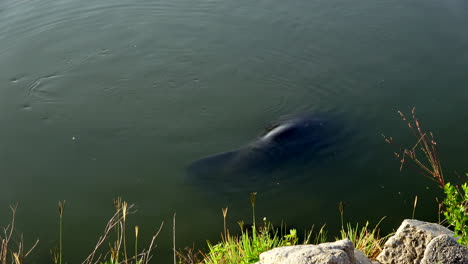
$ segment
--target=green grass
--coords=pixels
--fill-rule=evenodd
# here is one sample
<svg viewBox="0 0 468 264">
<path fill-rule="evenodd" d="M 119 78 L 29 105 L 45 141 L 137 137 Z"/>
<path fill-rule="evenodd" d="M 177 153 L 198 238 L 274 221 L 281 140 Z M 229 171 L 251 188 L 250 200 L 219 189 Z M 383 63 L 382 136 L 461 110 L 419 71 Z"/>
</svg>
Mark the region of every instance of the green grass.
<svg viewBox="0 0 468 264">
<path fill-rule="evenodd" d="M 356 249 L 362 251 L 370 260 L 375 260 L 382 250 L 384 244 L 389 235 L 382 237 L 380 236 L 380 232 L 378 226 L 384 218 L 382 218 L 376 226 L 372 228 L 370 227 L 368 222 L 363 226 L 360 227 L 358 223 L 354 226 L 348 222 L 340 231 L 340 237 L 335 239 L 347 239 L 351 240 L 354 244 Z"/>
<path fill-rule="evenodd" d="M 179 264 L 245 264 L 259 262 L 259 255 L 264 252 L 277 247 L 298 245 L 301 242 L 297 234 L 297 229 L 287 229 L 285 225 L 278 229 L 274 227 L 272 223 L 263 218 L 263 224 L 257 225 L 255 214 L 256 193 L 250 193 L 250 199 L 252 210 L 252 226 L 245 225 L 242 221 L 239 222 L 240 234 L 232 235 L 226 225 L 226 221 L 228 208 L 223 208 L 222 211 L 224 227 L 220 242 L 216 243 L 207 242 L 208 252 L 204 253 L 200 251 L 197 252 L 192 249 L 188 249 L 184 252 L 181 251 L 177 252 Z M 319 243 L 325 242 L 327 237 L 325 226 L 322 226 L 315 237 L 314 242 Z M 307 244 L 311 240 L 313 229 L 306 233 L 301 243 Z"/>
<path fill-rule="evenodd" d="M 276 247 L 297 245 L 299 243 L 299 239 L 296 229 L 290 229 L 288 234 L 282 234 L 281 230 L 275 229 L 271 223 L 264 220 L 263 224 L 257 228 L 256 226 L 252 226 L 251 230 L 244 228 L 243 223 L 239 223 L 241 230 L 240 235 L 230 235 L 228 230 L 227 236 L 222 236 L 222 241 L 216 244 L 208 243 L 209 252 L 203 255 L 203 260 L 199 263 L 212 264 L 232 264 L 236 263 L 245 264 L 258 262 L 260 254 Z M 325 231 L 321 228 L 322 234 Z"/>
<path fill-rule="evenodd" d="M 324 224 L 315 234 L 313 228 L 305 234 L 302 240 L 298 237 L 297 229 L 287 229 L 284 225 L 281 229 L 274 228 L 274 226 L 264 218 L 262 225 L 258 226 L 254 224 L 251 228 L 246 228 L 243 222 L 239 222 L 240 230 L 240 235 L 231 235 L 226 226 L 227 208 L 223 208 L 224 231 L 221 237 L 221 241 L 215 244 L 208 241 L 208 253 L 198 253 L 191 249 L 184 253 L 178 252 L 179 259 L 178 263 L 183 264 L 232 264 L 236 263 L 245 264 L 255 263 L 259 261 L 260 254 L 277 247 L 298 245 L 311 243 L 316 244 L 327 242 L 327 232 Z M 349 239 L 354 243 L 356 248 L 362 251 L 371 259 L 375 259 L 382 250 L 382 246 L 387 237 L 381 237 L 378 227 L 383 218 L 375 227 L 370 228 L 368 221 L 362 228 L 359 225 L 353 226 L 349 223 L 343 228 L 343 207 L 341 203 L 340 208 L 342 223 L 341 235 L 335 240 L 345 239 Z M 255 193 L 251 193 L 252 218 L 252 222 L 256 224 L 255 213 Z"/>
<path fill-rule="evenodd" d="M 445 184 L 444 190 L 446 197 L 443 202 L 446 208 L 444 214 L 447 223 L 451 225 L 454 229 L 454 233 L 456 237 L 460 237 L 458 241 L 460 244 L 468 246 L 468 185 L 466 182 L 460 186 L 454 186 L 449 183 Z"/>
<path fill-rule="evenodd" d="M 289 233 L 285 234 L 279 230 L 275 229 L 271 223 L 264 218 L 262 225 L 256 226 L 255 208 L 256 198 L 256 192 L 250 194 L 250 199 L 252 210 L 252 225 L 249 229 L 243 222 L 239 222 L 241 232 L 240 235 L 231 235 L 226 226 L 226 221 L 228 208 L 222 208 L 224 232 L 221 238 L 221 242 L 214 244 L 207 241 L 209 252 L 203 255 L 203 261 L 196 260 L 196 263 L 215 264 L 228 264 L 232 263 L 241 264 L 254 263 L 259 261 L 259 255 L 264 252 L 276 247 L 295 245 L 298 243 L 297 231 L 294 229 L 289 230 Z M 186 258 L 183 254 L 179 254 L 179 263 L 185 263 Z"/>
<path fill-rule="evenodd" d="M 370 228 L 368 220 L 365 225 L 360 227 L 358 223 L 354 226 L 350 223 L 344 224 L 344 205 L 340 201 L 339 208 L 341 219 L 341 224 L 340 237 L 336 237 L 335 240 L 344 239 L 348 239 L 352 241 L 356 249 L 362 251 L 370 260 L 375 260 L 382 250 L 383 245 L 387 239 L 391 234 L 383 237 L 380 236 L 380 231 L 378 227 L 385 217 L 381 218 L 381 220 L 372 228 Z"/>
</svg>

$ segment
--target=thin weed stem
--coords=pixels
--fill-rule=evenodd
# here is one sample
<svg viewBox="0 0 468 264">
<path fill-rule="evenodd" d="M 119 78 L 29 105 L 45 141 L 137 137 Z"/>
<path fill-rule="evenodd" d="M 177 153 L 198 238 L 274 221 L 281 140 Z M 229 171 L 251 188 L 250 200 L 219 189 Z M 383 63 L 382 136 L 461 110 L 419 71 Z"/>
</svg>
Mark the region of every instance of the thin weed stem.
<svg viewBox="0 0 468 264">
<path fill-rule="evenodd" d="M 177 264 L 176 257 L 176 213 L 174 213 L 173 218 L 173 263 L 176 264 Z"/>
<path fill-rule="evenodd" d="M 224 208 L 222 208 L 223 219 L 224 233 L 224 239 L 229 239 L 228 236 L 227 231 L 227 227 L 226 220 L 228 211 L 228 207 Z"/>
<path fill-rule="evenodd" d="M 63 238 L 63 217 L 65 205 L 65 200 L 58 202 L 59 212 L 59 263 L 62 264 L 63 246 L 63 242 L 62 244 Z"/>
<path fill-rule="evenodd" d="M 3 228 L 3 234 L 0 233 L 0 264 L 7 264 L 7 260 L 10 259 L 12 264 L 19 264 L 24 263 L 25 258 L 29 255 L 38 244 L 40 240 L 37 240 L 31 248 L 25 253 L 24 243 L 23 241 L 23 237 L 20 233 L 19 238 L 14 239 L 16 243 L 17 249 L 11 249 L 10 244 L 13 238 L 13 234 L 16 234 L 15 225 L 15 220 L 17 205 L 13 205 L 15 206 L 10 206 L 12 217 L 11 215 L 11 220 L 10 224 Z"/>
<path fill-rule="evenodd" d="M 138 238 L 139 228 L 137 224 L 135 227 L 135 264 L 139 263 L 138 262 Z"/>
<path fill-rule="evenodd" d="M 125 263 L 128 264 L 127 248 L 126 245 L 126 225 L 127 207 L 128 206 L 127 202 L 124 201 L 122 205 L 122 209 L 123 227 L 122 226 L 123 234 L 123 241 L 124 249 Z"/>
<path fill-rule="evenodd" d="M 250 200 L 252 208 L 253 220 L 253 230 L 255 230 L 256 223 L 255 219 L 256 221 L 255 212 L 255 208 L 256 198 L 257 192 L 254 192 L 250 193 Z"/>
<path fill-rule="evenodd" d="M 339 207 L 340 214 L 341 220 L 341 229 L 344 229 L 344 203 L 341 201 L 340 200 Z"/>
<path fill-rule="evenodd" d="M 415 213 L 417 205 L 418 200 L 418 196 L 416 194 L 413 206 L 412 219 L 415 219 Z"/>
<path fill-rule="evenodd" d="M 121 224 L 117 224 L 116 227 L 116 236 L 117 238 L 114 244 L 114 249 L 112 250 L 113 260 L 117 263 L 119 263 L 120 254 L 120 250 L 122 239 L 122 229 Z M 118 199 L 114 199 L 114 206 L 115 208 L 117 213 L 121 213 L 120 212 L 122 209 L 122 198 L 120 197 L 116 198 Z"/>
</svg>

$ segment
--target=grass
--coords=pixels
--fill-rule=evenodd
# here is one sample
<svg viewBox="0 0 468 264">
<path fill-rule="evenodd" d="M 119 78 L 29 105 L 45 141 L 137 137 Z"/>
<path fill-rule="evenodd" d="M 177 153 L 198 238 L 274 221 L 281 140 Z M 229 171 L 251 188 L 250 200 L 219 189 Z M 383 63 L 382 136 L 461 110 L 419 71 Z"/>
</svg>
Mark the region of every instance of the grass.
<svg viewBox="0 0 468 264">
<path fill-rule="evenodd" d="M 407 118 L 401 111 L 397 111 L 403 121 L 407 123 L 409 129 L 416 139 L 415 145 L 411 147 L 405 147 L 399 146 L 399 152 L 394 152 L 394 155 L 400 160 L 400 171 L 402 170 L 408 158 L 418 167 L 421 169 L 422 173 L 430 179 L 436 181 L 442 189 L 444 188 L 445 182 L 437 148 L 437 143 L 432 132 L 427 132 L 423 129 L 419 120 L 416 116 L 416 110 L 414 107 L 411 112 L 411 118 Z M 390 144 L 395 145 L 393 138 L 384 136 L 386 142 Z"/>
<path fill-rule="evenodd" d="M 260 254 L 271 249 L 278 247 L 312 243 L 317 244 L 327 242 L 327 232 L 324 224 L 318 231 L 312 240 L 313 230 L 313 226 L 310 231 L 305 233 L 304 238 L 300 241 L 296 229 L 288 229 L 284 226 L 278 230 L 269 222 L 264 217 L 262 225 L 258 226 L 254 224 L 250 226 L 245 225 L 243 222 L 239 222 L 241 232 L 237 235 L 231 235 L 226 226 L 226 221 L 228 209 L 223 207 L 222 211 L 224 227 L 220 242 L 215 244 L 208 241 L 208 253 L 195 252 L 193 248 L 185 250 L 187 252 L 178 252 L 179 259 L 178 264 L 232 264 L 236 263 L 245 264 L 255 263 L 259 261 Z M 378 227 L 383 218 L 379 222 L 375 227 L 370 228 L 368 221 L 362 228 L 358 224 L 354 227 L 348 223 L 344 228 L 343 219 L 343 207 L 340 203 L 340 208 L 342 223 L 342 228 L 339 233 L 341 237 L 337 237 L 336 240 L 345 239 L 349 239 L 354 243 L 356 248 L 362 251 L 371 259 L 375 259 L 382 250 L 382 247 L 388 236 L 381 237 Z M 251 196 L 252 216 L 253 216 L 252 222 L 256 223 L 255 214 L 255 209 L 256 193 L 252 193 Z"/>
<path fill-rule="evenodd" d="M 14 264 L 20 264 L 24 263 L 26 259 L 39 242 L 38 240 L 26 251 L 22 235 L 15 237 L 12 235 L 16 234 L 15 225 L 16 206 L 10 206 L 11 212 L 12 214 L 10 224 L 2 228 L 3 234 L 0 233 L 0 240 L 1 244 L 0 251 L 0 263 L 3 264 L 11 263 Z M 15 246 L 11 246 L 12 242 L 14 242 Z"/>
<path fill-rule="evenodd" d="M 424 175 L 438 183 L 439 187 L 444 190 L 445 197 L 442 203 L 439 204 L 439 213 L 442 208 L 445 219 L 442 223 L 448 223 L 454 230 L 455 236 L 459 237 L 458 243 L 468 246 L 468 213 L 468 186 L 466 182 L 460 186 L 455 186 L 445 181 L 437 147 L 437 143 L 432 132 L 427 132 L 423 129 L 419 120 L 416 116 L 416 111 L 414 107 L 411 112 L 411 118 L 407 118 L 401 111 L 397 111 L 401 117 L 407 124 L 412 133 L 416 138 L 416 143 L 412 148 L 400 147 L 400 152 L 394 154 L 400 161 L 400 169 L 401 171 L 408 157 L 421 170 Z M 393 138 L 383 136 L 388 143 L 394 144 Z M 413 216 L 417 201 L 416 196 L 413 211 Z"/>
<path fill-rule="evenodd" d="M 246 226 L 243 222 L 239 222 L 239 226 L 241 231 L 240 235 L 231 235 L 229 230 L 225 229 L 224 235 L 222 235 L 221 242 L 214 244 L 208 242 L 208 253 L 205 254 L 201 253 L 203 259 L 201 260 L 187 262 L 188 258 L 182 254 L 179 254 L 179 263 L 183 263 L 228 264 L 241 264 L 254 263 L 259 261 L 259 255 L 264 252 L 276 247 L 298 245 L 299 239 L 296 229 L 290 229 L 288 233 L 284 233 L 285 228 L 280 230 L 276 229 L 273 225 L 264 218 L 262 225 Z M 322 228 L 318 237 L 319 240 L 324 237 L 324 229 Z M 310 234 L 305 239 L 305 243 L 310 238 Z M 223 217 L 226 218 L 225 210 L 223 210 Z"/>
<path fill-rule="evenodd" d="M 354 226 L 348 222 L 340 231 L 340 237 L 335 239 L 347 239 L 351 240 L 354 244 L 356 249 L 362 251 L 370 260 L 375 260 L 382 250 L 384 244 L 389 235 L 381 237 L 378 227 L 380 223 L 384 218 L 383 218 L 372 228 L 370 227 L 368 222 L 363 226 L 360 227 L 358 223 Z"/>
<path fill-rule="evenodd" d="M 446 196 L 443 202 L 445 206 L 444 216 L 447 221 L 447 223 L 453 227 L 455 236 L 459 238 L 458 242 L 463 245 L 468 246 L 468 214 L 466 213 L 468 210 L 468 185 L 466 182 L 460 186 L 452 186 L 449 182 L 445 185 L 444 192 Z"/>
<path fill-rule="evenodd" d="M 327 232 L 324 225 L 318 230 L 312 240 L 313 228 L 300 239 L 296 229 L 287 229 L 284 224 L 279 229 L 274 227 L 272 223 L 263 218 L 262 224 L 258 225 L 255 216 L 256 193 L 252 193 L 250 197 L 252 209 L 252 226 L 239 222 L 240 234 L 232 235 L 226 225 L 226 221 L 228 214 L 228 208 L 222 209 L 224 227 L 220 242 L 215 244 L 207 242 L 209 251 L 205 253 L 199 251 L 189 250 L 185 253 L 177 252 L 173 256 L 179 259 L 173 262 L 184 263 L 224 264 L 237 263 L 244 264 L 258 262 L 260 254 L 271 249 L 278 247 L 312 243 L 319 244 L 327 241 Z M 126 244 L 127 236 L 127 217 L 134 213 L 133 206 L 119 198 L 114 201 L 116 212 L 107 223 L 93 250 L 81 264 L 148 264 L 152 257 L 151 251 L 155 248 L 154 242 L 162 228 L 163 222 L 152 238 L 147 248 L 139 251 L 138 246 L 139 227 L 134 225 L 134 253 L 128 252 Z M 354 228 L 349 224 L 341 230 L 341 239 L 348 238 L 355 243 L 356 248 L 360 249 L 371 258 L 379 252 L 380 246 L 385 238 L 379 238 L 378 224 L 371 230 L 367 222 L 361 229 L 357 224 Z M 2 243 L 0 254 L 0 264 L 21 264 L 36 246 L 39 241 L 38 239 L 31 249 L 25 252 L 22 238 L 15 249 L 10 247 L 10 242 L 14 233 L 16 207 L 11 207 L 12 213 L 12 221 L 4 230 L 4 235 L 0 237 Z M 52 263 L 57 264 L 66 263 L 63 252 L 64 248 L 63 234 L 66 230 L 65 219 L 65 201 L 60 201 L 58 205 L 59 217 L 59 247 L 52 252 Z M 174 216 L 174 251 L 175 249 L 175 214 Z M 107 243 L 110 247 L 106 249 L 102 246 Z"/>
<path fill-rule="evenodd" d="M 178 263 L 188 263 L 193 264 L 197 263 L 212 264 L 245 264 L 258 262 L 260 254 L 276 247 L 297 245 L 300 241 L 296 229 L 291 229 L 286 232 L 286 227 L 277 229 L 264 217 L 262 225 L 257 225 L 255 214 L 256 193 L 250 193 L 250 199 L 252 210 L 252 226 L 248 225 L 243 222 L 239 222 L 240 234 L 232 235 L 226 225 L 226 221 L 228 213 L 228 208 L 222 208 L 223 222 L 223 231 L 220 242 L 215 244 L 208 241 L 208 252 L 204 253 L 200 251 L 196 252 L 193 248 L 186 249 L 185 252 L 178 251 Z M 323 226 L 316 237 L 316 242 L 320 243 L 326 241 L 326 233 Z M 312 231 L 306 235 L 303 242 L 307 244 L 311 237 Z"/>
<path fill-rule="evenodd" d="M 282 238 L 277 233 L 271 234 L 273 227 L 267 224 L 258 231 L 253 227 L 252 231 L 242 231 L 241 236 L 233 236 L 223 240 L 222 242 L 214 245 L 208 242 L 209 252 L 205 257 L 203 263 L 254 263 L 258 261 L 260 253 L 264 252 L 270 249 L 281 246 L 295 244 L 296 238 L 293 231 L 291 236 Z"/>
<path fill-rule="evenodd" d="M 226 226 L 226 223 L 228 208 L 223 208 L 222 210 L 224 229 L 224 234 L 221 235 L 221 242 L 214 244 L 207 242 L 209 250 L 207 254 L 202 253 L 203 259 L 200 263 L 212 264 L 225 263 L 240 263 L 244 264 L 257 262 L 261 253 L 276 247 L 296 244 L 298 240 L 295 230 L 291 230 L 289 235 L 281 236 L 271 223 L 267 222 L 264 217 L 263 225 L 257 227 L 256 223 L 255 214 L 256 193 L 250 193 L 250 199 L 252 210 L 252 226 L 250 227 L 241 222 L 239 222 L 241 233 L 240 235 L 231 235 Z M 184 258 L 180 258 L 179 263 L 183 263 Z"/>
<path fill-rule="evenodd" d="M 134 226 L 134 244 L 135 246 L 133 255 L 127 251 L 127 217 L 135 212 L 133 209 L 134 206 L 129 204 L 118 197 L 114 202 L 114 206 L 116 211 L 107 223 L 102 234 L 99 238 L 95 246 L 92 251 L 82 263 L 83 264 L 117 264 L 121 263 L 130 264 L 148 264 L 152 257 L 152 251 L 155 247 L 154 242 L 163 227 L 163 222 L 158 230 L 152 238 L 147 248 L 138 251 L 138 240 L 139 230 L 138 226 Z M 62 239 L 63 233 L 63 225 L 65 201 L 61 201 L 59 204 L 59 249 L 52 251 L 52 260 L 54 264 L 62 264 L 63 248 L 63 243 Z M 108 249 L 103 249 L 103 246 L 106 242 L 110 245 Z M 13 264 L 21 264 L 16 262 Z"/>
<path fill-rule="evenodd" d="M 375 260 L 382 250 L 384 244 L 387 239 L 391 234 L 381 237 L 379 227 L 380 223 L 386 218 L 384 216 L 372 229 L 369 225 L 368 220 L 365 225 L 360 227 L 358 223 L 354 226 L 350 223 L 344 224 L 344 206 L 342 202 L 339 204 L 339 208 L 341 219 L 341 224 L 340 237 L 336 237 L 335 240 L 344 239 L 348 239 L 352 241 L 356 249 L 362 251 L 370 260 Z"/>
</svg>

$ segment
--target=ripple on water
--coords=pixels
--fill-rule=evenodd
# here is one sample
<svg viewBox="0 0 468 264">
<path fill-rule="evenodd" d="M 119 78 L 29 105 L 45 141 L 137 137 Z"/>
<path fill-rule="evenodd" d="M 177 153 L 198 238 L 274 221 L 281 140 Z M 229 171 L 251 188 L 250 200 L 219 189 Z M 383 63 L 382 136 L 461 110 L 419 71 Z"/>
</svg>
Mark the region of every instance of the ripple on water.
<svg viewBox="0 0 468 264">
<path fill-rule="evenodd" d="M 261 84 L 264 88 L 265 92 L 271 100 L 266 101 L 263 108 L 269 115 L 296 112 L 314 111 L 321 112 L 335 112 L 342 113 L 347 111 L 347 106 L 346 102 L 349 98 L 353 98 L 357 89 L 353 89 L 356 84 L 352 76 L 347 76 L 340 67 L 330 62 L 326 59 L 327 55 L 327 50 L 311 45 L 304 50 L 303 48 L 299 53 L 296 49 L 275 46 L 272 48 L 259 50 L 254 55 L 250 57 L 249 67 L 253 68 L 257 77 L 262 80 Z M 337 106 L 336 101 L 342 102 Z"/>
<path fill-rule="evenodd" d="M 53 83 L 59 79 L 60 75 L 54 74 L 43 76 L 36 79 L 29 85 L 27 90 L 28 92 L 28 97 L 48 103 L 53 103 L 58 101 L 59 97 L 57 94 L 57 86 Z"/>
<path fill-rule="evenodd" d="M 19 75 L 21 76 L 15 76 L 10 78 L 9 81 L 11 83 L 16 84 L 21 82 L 25 76 L 23 75 Z"/>
<path fill-rule="evenodd" d="M 207 15 L 212 14 L 216 5 L 216 1 L 197 1 L 196 4 L 185 1 L 150 1 L 144 0 L 136 1 L 126 0 L 102 1 L 98 2 L 89 0 L 75 1 L 35 0 L 37 1 L 19 0 L 8 0 L 0 4 L 0 9 L 2 12 L 0 36 L 6 36 L 13 33 L 16 37 L 21 36 L 36 35 L 42 32 L 54 29 L 63 24 L 68 26 L 70 22 L 85 27 L 94 27 L 93 23 L 98 24 L 107 24 L 120 23 L 129 20 L 133 22 L 141 22 L 158 20 L 170 18 L 172 20 L 183 19 L 188 15 Z"/>
</svg>

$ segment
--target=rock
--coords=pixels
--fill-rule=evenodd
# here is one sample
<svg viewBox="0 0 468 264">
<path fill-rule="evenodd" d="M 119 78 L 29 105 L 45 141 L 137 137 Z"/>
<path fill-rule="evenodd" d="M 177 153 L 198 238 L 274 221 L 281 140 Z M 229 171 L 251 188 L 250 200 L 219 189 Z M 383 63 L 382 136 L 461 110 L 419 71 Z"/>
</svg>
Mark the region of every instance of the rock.
<svg viewBox="0 0 468 264">
<path fill-rule="evenodd" d="M 454 238 L 448 235 L 441 235 L 436 237 L 427 245 L 421 264 L 432 264 L 436 263 L 453 264 L 464 264 L 468 263 L 468 251 L 467 247 L 458 244 Z"/>
<path fill-rule="evenodd" d="M 353 243 L 350 240 L 347 239 L 329 243 L 324 243 L 317 245 L 308 245 L 290 246 L 275 248 L 269 251 L 260 254 L 260 261 L 256 264 L 355 264 L 354 249 Z"/>
<path fill-rule="evenodd" d="M 377 260 L 383 264 L 419 264 L 423 258 L 425 249 L 432 239 L 440 235 L 445 234 L 449 236 L 453 236 L 453 232 L 448 229 L 447 228 L 437 224 L 420 221 L 418 220 L 406 219 L 401 224 L 394 236 L 390 237 L 384 245 L 383 251 L 378 255 Z"/>
<path fill-rule="evenodd" d="M 365 254 L 359 250 L 355 249 L 354 248 L 354 252 L 355 262 L 357 264 L 372 264 L 371 260 L 369 260 Z"/>
</svg>

